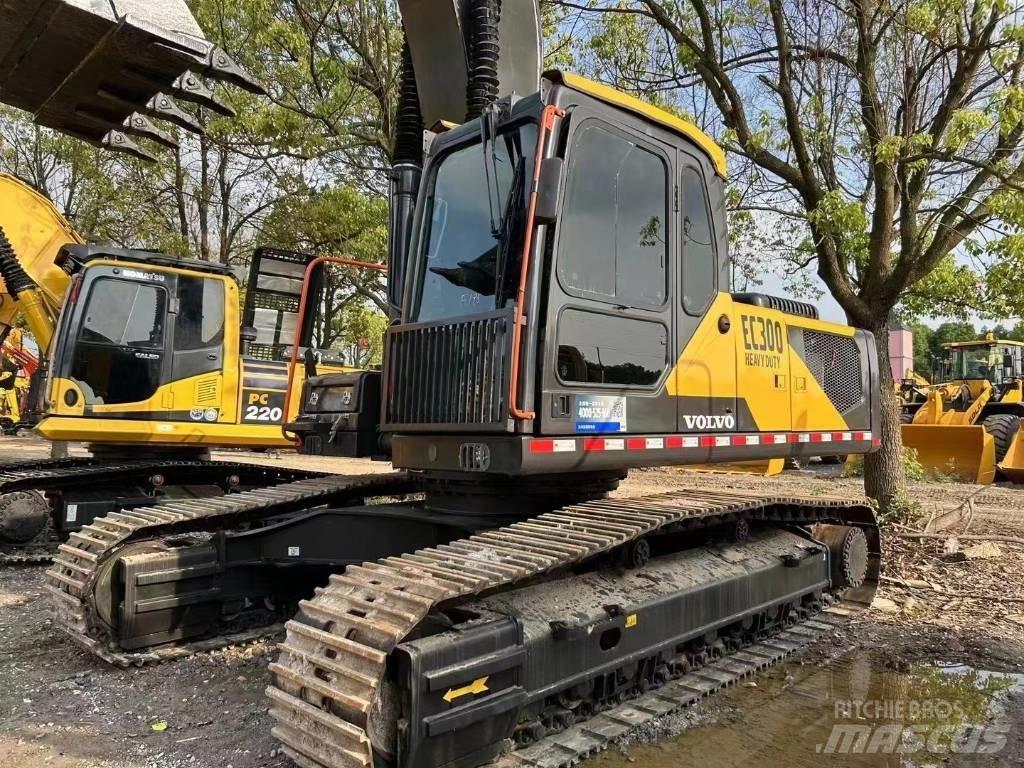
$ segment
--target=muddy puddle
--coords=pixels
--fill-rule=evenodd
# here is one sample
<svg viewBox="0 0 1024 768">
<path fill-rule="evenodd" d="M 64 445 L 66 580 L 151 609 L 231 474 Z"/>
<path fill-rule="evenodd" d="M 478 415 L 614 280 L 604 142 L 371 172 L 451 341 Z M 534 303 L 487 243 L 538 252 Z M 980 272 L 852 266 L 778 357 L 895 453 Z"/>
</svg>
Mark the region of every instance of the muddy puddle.
<svg viewBox="0 0 1024 768">
<path fill-rule="evenodd" d="M 1019 764 L 1024 675 L 994 673 L 963 666 L 919 665 L 900 672 L 877 667 L 868 652 L 858 652 L 823 666 L 787 663 L 757 677 L 755 687 L 741 685 L 723 693 L 708 703 L 696 721 L 705 723 L 692 726 L 677 736 L 660 738 L 656 743 L 611 750 L 590 761 L 591 768 L 678 768 L 693 766 L 704 768 L 766 768 L 770 766 L 871 766 L 877 768 L 925 768 L 929 766 L 998 766 Z"/>
</svg>

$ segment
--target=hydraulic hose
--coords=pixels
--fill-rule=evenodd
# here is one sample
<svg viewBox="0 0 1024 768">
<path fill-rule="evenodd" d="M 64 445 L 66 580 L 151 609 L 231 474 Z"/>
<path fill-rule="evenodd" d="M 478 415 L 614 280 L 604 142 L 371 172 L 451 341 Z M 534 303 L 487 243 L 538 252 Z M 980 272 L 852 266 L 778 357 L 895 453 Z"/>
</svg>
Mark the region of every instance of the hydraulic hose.
<svg viewBox="0 0 1024 768">
<path fill-rule="evenodd" d="M 53 325 L 38 287 L 22 266 L 1 225 L 0 228 L 0 275 L 10 296 L 18 303 L 30 330 L 40 349 L 44 353 L 48 352 L 54 330 Z"/>
<path fill-rule="evenodd" d="M 8 292 L 16 301 L 21 293 L 35 289 L 36 285 L 24 270 L 19 262 L 12 246 L 2 226 L 0 226 L 0 276 L 4 281 Z"/>
<path fill-rule="evenodd" d="M 500 49 L 498 31 L 501 9 L 500 0 L 470 0 L 468 16 L 470 26 L 468 52 L 469 74 L 467 86 L 467 121 L 478 118 L 487 107 L 497 99 L 499 91 L 498 62 Z"/>
<path fill-rule="evenodd" d="M 417 84 L 408 41 L 404 40 L 401 54 L 401 71 L 398 108 L 396 118 L 396 138 L 394 154 L 394 164 L 412 164 L 420 166 L 422 161 L 423 121 L 419 100 Z"/>
</svg>

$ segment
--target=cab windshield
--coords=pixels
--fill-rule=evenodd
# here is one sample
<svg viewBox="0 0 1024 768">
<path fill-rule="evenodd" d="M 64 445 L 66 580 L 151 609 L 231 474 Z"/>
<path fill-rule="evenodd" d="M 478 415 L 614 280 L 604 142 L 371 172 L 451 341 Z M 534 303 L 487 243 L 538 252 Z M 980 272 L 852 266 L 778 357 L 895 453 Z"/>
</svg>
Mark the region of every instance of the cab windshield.
<svg viewBox="0 0 1024 768">
<path fill-rule="evenodd" d="M 448 151 L 434 165 L 424 212 L 424 227 L 420 237 L 417 279 L 411 304 L 411 321 L 425 321 L 454 318 L 487 312 L 506 306 L 512 295 L 511 287 L 518 273 L 527 180 L 532 173 L 538 127 L 531 122 L 500 129 L 491 141 L 480 139 Z"/>
<path fill-rule="evenodd" d="M 1021 375 L 1021 348 L 1017 346 L 995 344 L 991 345 L 953 348 L 949 359 L 950 371 L 947 379 L 985 379 L 996 385 L 1007 382 Z"/>
</svg>

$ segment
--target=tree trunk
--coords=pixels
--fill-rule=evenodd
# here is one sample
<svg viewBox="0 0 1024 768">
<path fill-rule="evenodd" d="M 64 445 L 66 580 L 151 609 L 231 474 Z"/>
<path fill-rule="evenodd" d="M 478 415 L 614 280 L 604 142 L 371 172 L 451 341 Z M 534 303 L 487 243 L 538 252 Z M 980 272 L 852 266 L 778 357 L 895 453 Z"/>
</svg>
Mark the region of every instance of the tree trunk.
<svg viewBox="0 0 1024 768">
<path fill-rule="evenodd" d="M 200 191 L 198 203 L 198 215 L 200 232 L 199 251 L 200 260 L 210 261 L 210 240 L 209 217 L 211 202 L 211 188 L 209 154 L 210 148 L 208 139 L 204 134 L 200 139 Z"/>
<path fill-rule="evenodd" d="M 878 502 L 880 511 L 889 512 L 899 497 L 904 493 L 906 483 L 900 428 L 900 410 L 899 399 L 895 391 L 889 355 L 888 325 L 884 322 L 868 329 L 875 335 L 877 350 L 877 361 L 881 394 L 880 401 L 880 424 L 875 427 L 874 434 L 881 437 L 881 447 L 874 453 L 865 456 L 865 493 Z"/>
<path fill-rule="evenodd" d="M 187 247 L 189 242 L 189 226 L 187 204 L 185 193 L 185 171 L 182 161 L 182 151 L 180 147 L 175 150 L 175 196 L 177 208 L 179 230 L 183 248 Z"/>
</svg>

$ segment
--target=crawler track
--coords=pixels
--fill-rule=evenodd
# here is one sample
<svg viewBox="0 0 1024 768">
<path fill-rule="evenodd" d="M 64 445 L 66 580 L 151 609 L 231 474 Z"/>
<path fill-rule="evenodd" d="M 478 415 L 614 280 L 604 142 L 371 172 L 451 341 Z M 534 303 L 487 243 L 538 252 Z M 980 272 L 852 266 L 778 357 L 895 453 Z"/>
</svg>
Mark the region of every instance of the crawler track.
<svg viewBox="0 0 1024 768">
<path fill-rule="evenodd" d="M 37 491 L 41 493 L 63 490 L 71 484 L 80 487 L 89 484 L 100 484 L 123 481 L 126 485 L 154 474 L 184 474 L 205 475 L 212 472 L 221 475 L 241 473 L 247 476 L 260 475 L 268 485 L 292 479 L 322 477 L 322 473 L 260 466 L 245 463 L 193 460 L 164 460 L 112 461 L 89 457 L 43 460 L 0 465 L 0 495 L 22 491 Z M 46 564 L 52 562 L 57 541 L 49 525 L 35 540 L 23 545 L 0 544 L 0 567 Z"/>
<path fill-rule="evenodd" d="M 289 621 L 280 659 L 271 665 L 273 684 L 267 691 L 276 725 L 273 730 L 287 755 L 302 768 L 372 768 L 374 757 L 371 734 L 386 733 L 387 708 L 382 697 L 388 656 L 432 611 L 477 596 L 503 590 L 583 562 L 652 533 L 688 530 L 733 523 L 741 519 L 800 524 L 831 521 L 864 527 L 870 547 L 869 584 L 848 594 L 853 604 L 870 598 L 878 574 L 879 540 L 873 515 L 868 505 L 836 499 L 804 499 L 694 490 L 671 492 L 643 498 L 596 501 L 575 505 L 446 545 L 348 568 L 300 606 L 304 616 L 324 629 L 299 621 Z M 562 750 L 563 760 L 533 762 L 548 768 L 572 764 L 574 752 Z"/>
<path fill-rule="evenodd" d="M 66 543 L 60 545 L 52 567 L 48 571 L 46 588 L 52 597 L 58 626 L 78 644 L 108 662 L 123 667 L 146 664 L 181 657 L 192 653 L 256 639 L 280 628 L 272 626 L 195 642 L 186 645 L 135 653 L 124 652 L 111 645 L 107 632 L 92 603 L 92 589 L 101 566 L 126 545 L 140 540 L 171 535 L 224 530 L 265 517 L 328 504 L 346 504 L 365 497 L 406 493 L 416 490 L 416 484 L 402 473 L 316 477 L 215 498 L 165 502 L 157 505 L 116 513 L 100 518 L 71 535 Z"/>
<path fill-rule="evenodd" d="M 494 768 L 566 768 L 604 749 L 650 722 L 671 715 L 768 668 L 790 656 L 799 653 L 827 634 L 841 628 L 847 621 L 847 610 L 830 608 L 797 626 L 783 630 L 767 639 L 736 651 L 700 669 L 670 681 L 665 685 L 542 740 L 538 743 L 506 754 L 493 763 Z"/>
</svg>

